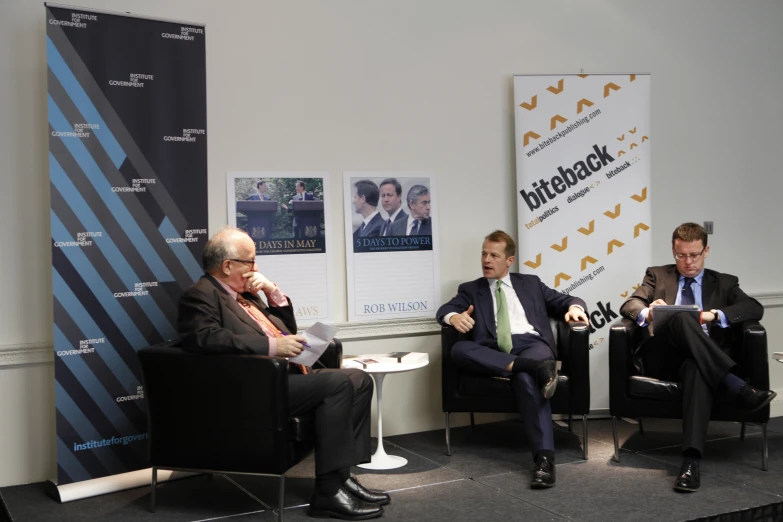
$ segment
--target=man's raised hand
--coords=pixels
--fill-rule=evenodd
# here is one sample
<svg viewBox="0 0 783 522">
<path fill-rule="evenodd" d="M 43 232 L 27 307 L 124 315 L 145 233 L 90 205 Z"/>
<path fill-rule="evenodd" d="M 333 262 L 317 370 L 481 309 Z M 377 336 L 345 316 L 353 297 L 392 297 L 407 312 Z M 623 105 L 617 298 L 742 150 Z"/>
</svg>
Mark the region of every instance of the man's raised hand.
<svg viewBox="0 0 783 522">
<path fill-rule="evenodd" d="M 460 333 L 466 333 L 472 329 L 475 323 L 475 322 L 471 316 L 473 312 L 474 308 L 472 303 L 465 312 L 451 316 L 449 320 L 450 324 L 456 328 Z"/>
</svg>

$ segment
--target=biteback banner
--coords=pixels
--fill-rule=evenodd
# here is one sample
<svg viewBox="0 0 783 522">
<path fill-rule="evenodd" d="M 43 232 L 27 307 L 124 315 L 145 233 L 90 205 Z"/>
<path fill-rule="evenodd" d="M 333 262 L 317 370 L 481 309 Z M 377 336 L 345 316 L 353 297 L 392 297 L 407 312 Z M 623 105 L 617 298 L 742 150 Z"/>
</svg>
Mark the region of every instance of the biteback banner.
<svg viewBox="0 0 783 522">
<path fill-rule="evenodd" d="M 519 240 L 518 255 L 520 271 L 538 276 L 549 287 L 584 299 L 588 306 L 591 334 L 590 372 L 591 376 L 591 409 L 608 409 L 608 341 L 610 325 L 619 317 L 618 310 L 624 300 L 634 289 L 651 260 L 650 160 L 651 156 L 650 99 L 650 76 L 640 74 L 608 75 L 546 75 L 514 76 Z"/>
<path fill-rule="evenodd" d="M 202 274 L 200 257 L 207 235 L 207 169 L 205 31 L 201 25 L 167 22 L 47 5 L 48 125 L 50 179 L 58 485 L 141 469 L 147 466 L 147 430 L 141 374 L 136 353 L 140 348 L 176 337 L 177 302 L 181 292 Z"/>
</svg>

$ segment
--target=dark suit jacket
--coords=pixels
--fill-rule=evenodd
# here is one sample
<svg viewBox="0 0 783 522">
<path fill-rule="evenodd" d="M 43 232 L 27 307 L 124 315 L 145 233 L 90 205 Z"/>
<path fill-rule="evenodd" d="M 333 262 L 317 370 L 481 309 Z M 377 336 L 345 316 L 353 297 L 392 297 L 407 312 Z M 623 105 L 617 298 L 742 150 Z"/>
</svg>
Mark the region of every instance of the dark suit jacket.
<svg viewBox="0 0 783 522">
<path fill-rule="evenodd" d="M 724 313 L 730 326 L 748 320 L 760 320 L 763 315 L 763 306 L 756 300 L 748 296 L 741 290 L 736 276 L 705 269 L 702 284 L 702 305 L 704 310 L 719 309 Z M 662 299 L 668 304 L 675 305 L 679 281 L 679 272 L 674 264 L 648 268 L 643 281 L 639 288 L 621 305 L 620 314 L 635 322 L 639 313 L 656 299 Z M 709 328 L 710 337 L 725 350 L 729 348 L 732 336 L 731 328 L 723 329 L 716 323 L 710 323 Z"/>
<path fill-rule="evenodd" d="M 528 320 L 551 348 L 555 356 L 557 356 L 557 348 L 549 322 L 549 316 L 563 316 L 572 305 L 580 305 L 587 313 L 587 306 L 583 300 L 556 291 L 544 285 L 537 276 L 517 273 L 511 273 L 511 282 L 522 305 Z M 493 302 L 488 280 L 484 277 L 464 283 L 459 286 L 457 295 L 437 310 L 436 317 L 442 324 L 444 316 L 452 312 L 461 313 L 467 310 L 471 304 L 475 307 L 472 316 L 476 324 L 471 331 L 473 341 L 484 346 L 497 346 L 497 335 Z"/>
<path fill-rule="evenodd" d="M 244 309 L 223 288 L 212 276 L 205 274 L 181 296 L 179 303 L 178 326 L 184 349 L 194 352 L 213 353 L 251 353 L 268 355 L 269 349 L 268 338 L 263 331 Z M 255 305 L 282 331 L 287 333 L 296 332 L 297 327 L 293 309 L 289 300 L 286 307 L 266 307 L 258 297 L 249 293 L 242 293 L 243 297 Z"/>
<path fill-rule="evenodd" d="M 362 231 L 361 226 L 354 231 L 353 235 L 354 239 L 362 237 L 380 237 L 382 233 L 385 222 L 380 213 L 377 213 L 370 221 Z"/>
<path fill-rule="evenodd" d="M 407 222 L 408 216 L 408 215 L 404 210 L 400 209 L 400 210 L 396 217 L 392 223 L 392 227 L 396 222 L 403 221 Z M 390 236 L 393 235 L 392 231 L 390 230 L 388 235 Z M 385 221 L 384 224 L 384 231 L 386 226 L 387 221 Z"/>
<path fill-rule="evenodd" d="M 263 194 L 263 199 L 260 194 L 256 193 L 257 194 L 253 194 L 247 198 L 247 201 L 254 201 L 252 200 L 259 201 L 270 201 L 271 197 L 267 194 Z"/>
<path fill-rule="evenodd" d="M 391 236 L 407 236 L 407 217 L 404 221 L 400 220 L 396 220 L 392 225 Z M 432 223 L 431 218 L 427 218 L 422 221 L 417 235 L 432 235 Z"/>
</svg>

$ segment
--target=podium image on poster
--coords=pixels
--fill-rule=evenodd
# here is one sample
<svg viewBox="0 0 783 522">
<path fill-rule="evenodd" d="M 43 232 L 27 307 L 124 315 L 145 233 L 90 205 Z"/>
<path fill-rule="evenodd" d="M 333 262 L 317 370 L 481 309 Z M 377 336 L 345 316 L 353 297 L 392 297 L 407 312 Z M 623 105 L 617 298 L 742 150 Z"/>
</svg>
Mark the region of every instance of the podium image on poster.
<svg viewBox="0 0 783 522">
<path fill-rule="evenodd" d="M 236 211 L 244 214 L 247 218 L 245 229 L 254 240 L 272 239 L 272 231 L 273 219 L 278 207 L 278 203 L 274 201 L 252 201 L 240 201 L 236 202 Z"/>
<path fill-rule="evenodd" d="M 323 219 L 324 204 L 323 201 L 295 201 L 291 204 L 294 216 L 294 235 L 298 238 L 314 238 L 323 236 L 323 232 L 321 229 L 321 223 Z"/>
</svg>

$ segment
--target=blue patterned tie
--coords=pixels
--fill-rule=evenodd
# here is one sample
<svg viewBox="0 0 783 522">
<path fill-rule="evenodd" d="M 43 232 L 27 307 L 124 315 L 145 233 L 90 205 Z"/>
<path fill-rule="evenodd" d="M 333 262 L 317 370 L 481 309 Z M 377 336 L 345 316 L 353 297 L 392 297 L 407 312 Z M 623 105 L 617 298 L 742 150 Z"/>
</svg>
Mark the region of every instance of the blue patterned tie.
<svg viewBox="0 0 783 522">
<path fill-rule="evenodd" d="M 693 278 L 686 277 L 684 280 L 684 285 L 681 294 L 681 305 L 695 305 L 695 299 L 693 291 L 690 285 L 694 282 Z"/>
<path fill-rule="evenodd" d="M 411 235 L 412 236 L 418 235 L 420 223 L 422 223 L 418 220 L 415 220 L 412 228 Z"/>
</svg>

